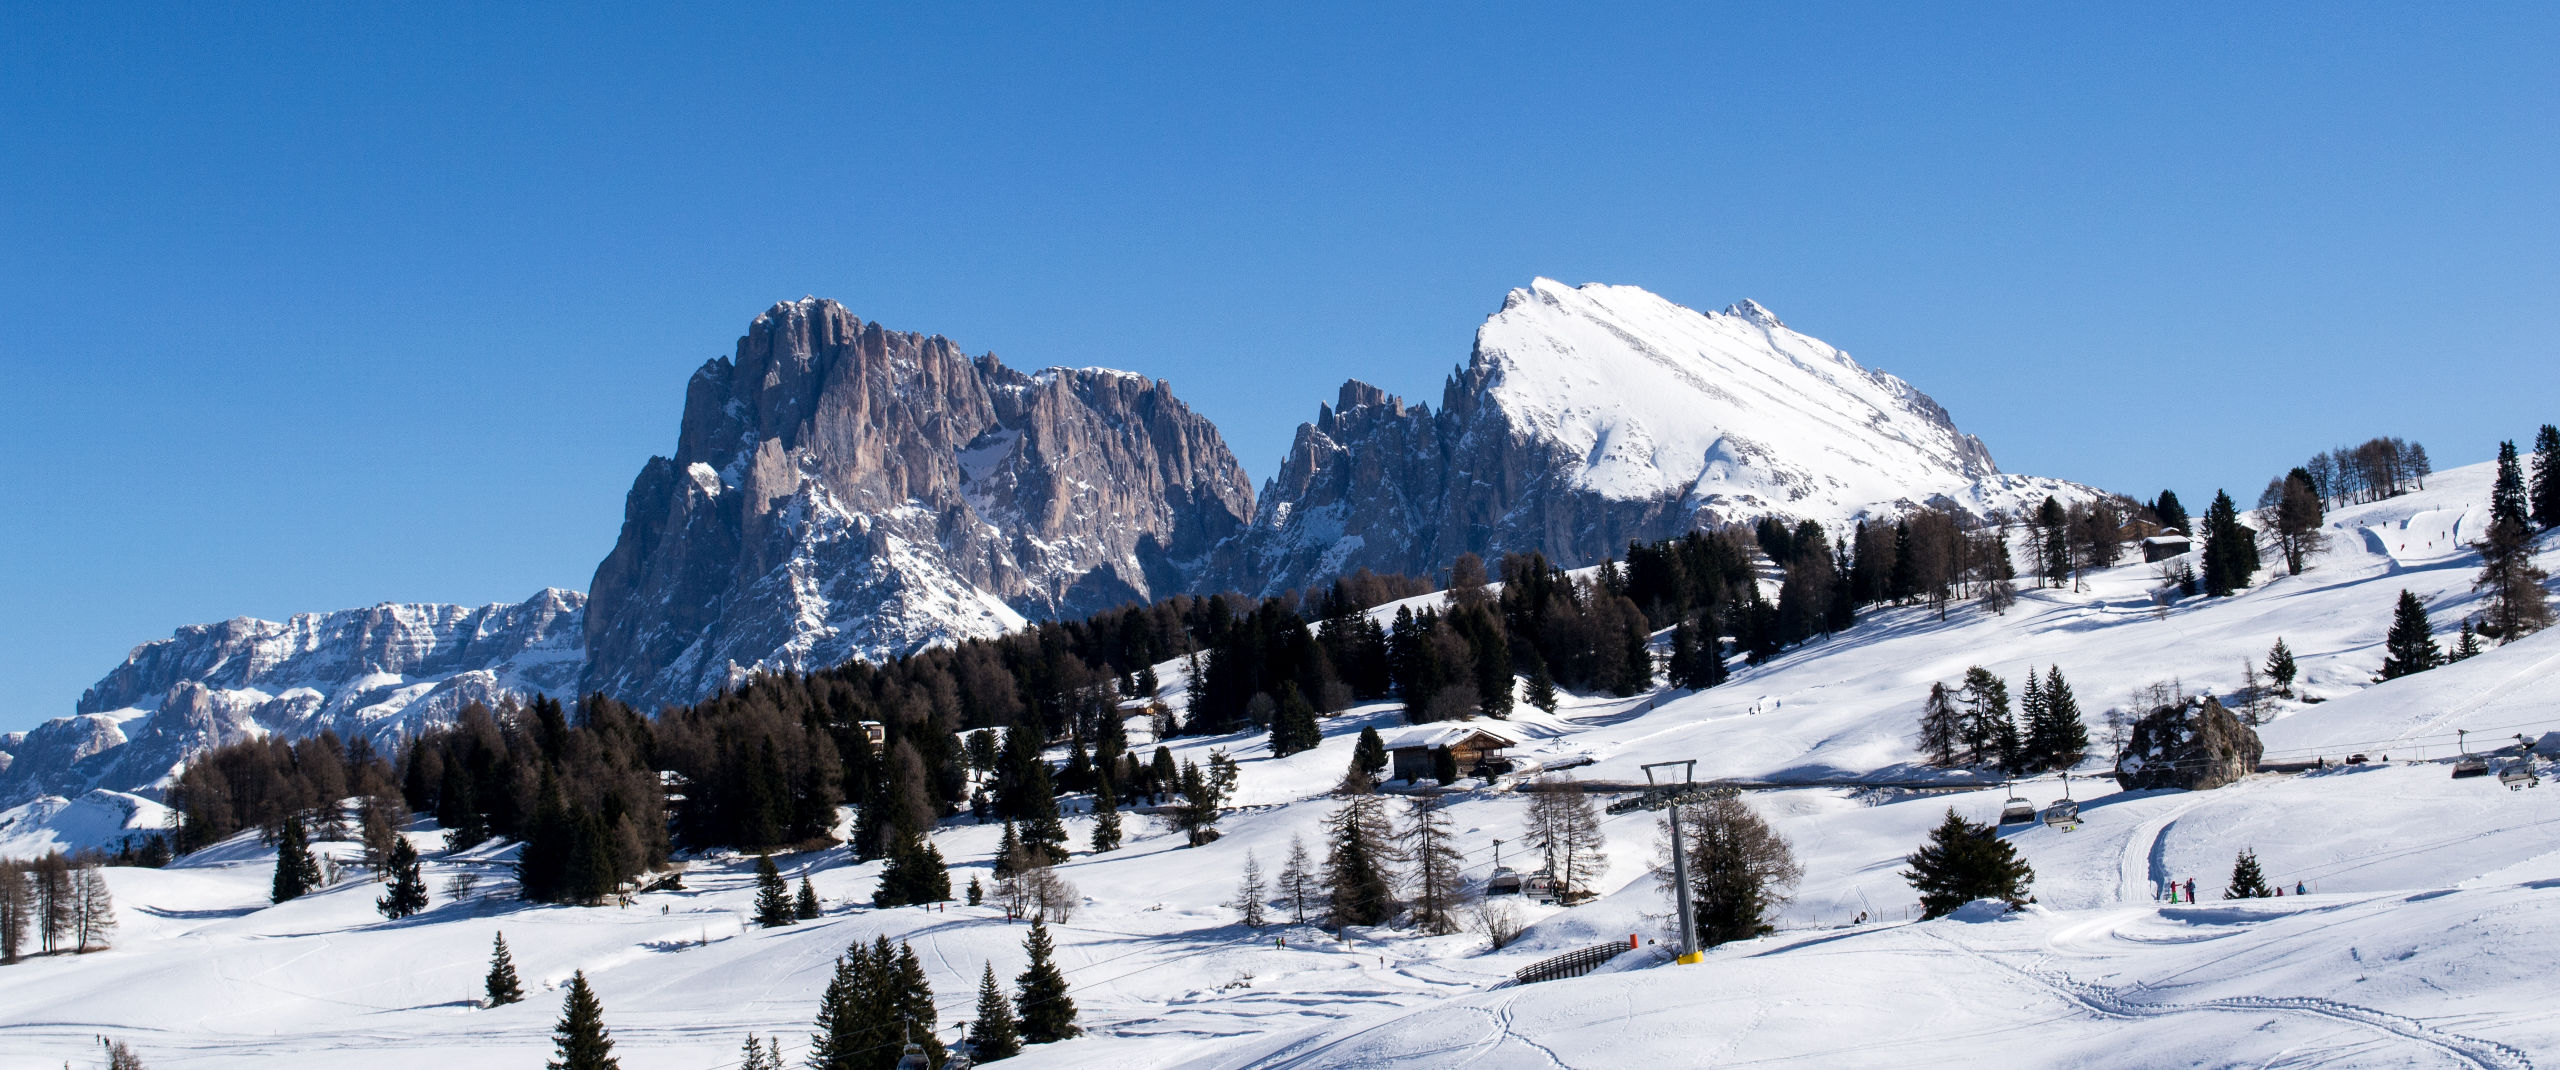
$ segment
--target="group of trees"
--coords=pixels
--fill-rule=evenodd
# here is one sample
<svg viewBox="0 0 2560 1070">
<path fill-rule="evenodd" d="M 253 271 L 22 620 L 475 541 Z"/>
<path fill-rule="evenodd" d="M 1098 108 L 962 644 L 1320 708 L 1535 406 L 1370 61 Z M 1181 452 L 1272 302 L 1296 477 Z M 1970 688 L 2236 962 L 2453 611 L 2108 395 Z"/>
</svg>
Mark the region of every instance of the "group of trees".
<svg viewBox="0 0 2560 1070">
<path fill-rule="evenodd" d="M 2064 505 L 2050 495 L 2026 518 L 2036 574 L 2042 586 L 2067 587 L 2075 585 L 2079 577 L 2090 570 L 2114 567 L 2122 557 L 2125 510 L 2117 500 L 2106 498 Z"/>
<path fill-rule="evenodd" d="M 2384 643 L 2385 657 L 2378 680 L 2396 679 L 2481 653 L 2484 638 L 2507 643 L 2553 624 L 2547 590 L 2548 574 L 2533 562 L 2536 530 L 2560 526 L 2560 427 L 2545 425 L 2537 436 L 2530 482 L 2514 442 L 2500 443 L 2492 492 L 2489 529 L 2474 546 L 2483 562 L 2472 588 L 2484 594 L 2480 620 L 2464 619 L 2451 651 L 2437 645 L 2424 600 L 2411 591 L 2401 590 Z"/>
<path fill-rule="evenodd" d="M 2325 547 L 2326 539 L 2322 528 L 2325 518 L 2325 498 L 2316 488 L 2306 468 L 2297 467 L 2271 481 L 2262 493 L 2257 504 L 2259 514 L 2271 533 L 2289 574 L 2298 575 L 2303 571 L 2307 558 Z"/>
<path fill-rule="evenodd" d="M 857 942 L 840 958 L 818 1007 L 807 1063 L 812 1070 L 892 1070 L 910 1045 L 920 1048 L 935 1067 L 947 1057 L 938 1036 L 933 993 L 918 956 L 908 944 L 892 947 L 884 934 L 867 946 Z M 992 1062 L 1018 1054 L 1025 1043 L 1048 1043 L 1079 1035 L 1074 1004 L 1046 928 L 1035 919 L 1025 942 L 1028 963 L 1010 1001 L 998 986 L 991 962 L 985 968 L 968 1037 L 976 1063 Z M 568 982 L 554 1035 L 555 1055 L 547 1070 L 619 1070 L 601 1001 L 581 970 Z M 502 936 L 497 939 L 488 986 L 491 1007 L 521 1001 L 521 988 Z M 739 1065 L 747 1070 L 783 1070 L 779 1039 L 747 1036 Z"/>
<path fill-rule="evenodd" d="M 538 902 L 599 903 L 632 879 L 664 862 L 670 849 L 665 793 L 654 758 L 655 733 L 650 722 L 626 705 L 597 695 L 580 702 L 574 719 L 558 700 L 538 697 L 522 708 L 506 702 L 496 712 L 476 703 L 463 709 L 454 724 L 427 732 L 401 750 L 401 795 L 408 809 L 434 814 L 445 829 L 449 849 L 467 849 L 495 836 L 523 843 L 517 867 L 521 896 Z"/>
<path fill-rule="evenodd" d="M 2423 486 L 2431 468 L 2424 445 L 2392 437 L 2377 437 L 2355 446 L 2343 446 L 2314 456 L 2298 470 L 2323 502 L 2335 507 L 2394 497 Z"/>
<path fill-rule="evenodd" d="M 84 952 L 104 945 L 116 925 L 112 895 L 98 857 L 73 857 L 54 851 L 30 860 L 0 859 L 0 963 L 15 963 L 29 953 Z"/>
<path fill-rule="evenodd" d="M 258 829 L 264 842 L 273 843 L 283 834 L 288 818 L 315 821 L 332 839 L 345 834 L 343 799 L 359 798 L 366 842 L 389 848 L 389 830 L 405 812 L 395 768 L 363 737 L 347 744 L 330 730 L 291 743 L 274 736 L 212 748 L 187 760 L 165 797 L 178 819 L 175 849 L 181 853 L 198 850 L 247 829 Z"/>
<path fill-rule="evenodd" d="M 2074 691 L 2057 666 L 2050 666 L 2041 680 L 2030 669 L 2018 711 L 2012 712 L 2008 682 L 1981 666 L 1969 667 L 1957 689 L 1934 682 L 1922 706 L 1918 743 L 1933 765 L 1947 766 L 1993 765 L 2013 775 L 2072 765 L 2088 750 L 2089 740 Z"/>
</svg>

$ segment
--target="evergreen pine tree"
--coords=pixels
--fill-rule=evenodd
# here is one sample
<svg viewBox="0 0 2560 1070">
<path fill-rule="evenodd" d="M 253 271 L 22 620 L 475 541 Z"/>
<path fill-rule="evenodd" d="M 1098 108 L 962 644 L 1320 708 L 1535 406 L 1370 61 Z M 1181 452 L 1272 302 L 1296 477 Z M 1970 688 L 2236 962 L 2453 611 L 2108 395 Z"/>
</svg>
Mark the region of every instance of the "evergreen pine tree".
<svg viewBox="0 0 2560 1070">
<path fill-rule="evenodd" d="M 1052 941 L 1041 919 L 1035 914 L 1025 942 L 1028 964 L 1016 982 L 1016 1002 L 1022 1037 L 1028 1043 L 1048 1043 L 1077 1036 L 1081 1030 L 1075 1025 L 1076 1007 L 1069 993 L 1066 980 L 1054 962 Z"/>
<path fill-rule="evenodd" d="M 1951 766 L 1957 764 L 1957 754 L 1964 735 L 1963 719 L 1944 684 L 1933 682 L 1921 713 L 1919 740 L 1920 748 L 1934 765 Z"/>
<path fill-rule="evenodd" d="M 2431 669 L 2441 664 L 2441 653 L 2432 638 L 2432 631 L 2423 602 L 2415 594 L 2404 589 L 2400 594 L 2385 642 L 2385 658 L 2379 680 L 2389 680 Z"/>
<path fill-rule="evenodd" d="M 1022 857 L 1022 848 L 1013 823 L 1008 819 L 1004 824 L 997 850 L 993 862 L 993 875 L 1000 880 L 1015 874 Z"/>
<path fill-rule="evenodd" d="M 2163 528 L 2173 528 L 2191 536 L 2197 534 L 2190 523 L 2190 517 L 2173 491 L 2164 489 L 2155 501 L 2153 510 Z"/>
<path fill-rule="evenodd" d="M 1624 664 L 1618 684 L 1613 690 L 1622 695 L 1631 695 L 1652 687 L 1654 666 L 1649 647 L 1650 636 L 1640 625 L 1629 624 L 1624 635 Z"/>
<path fill-rule="evenodd" d="M 1669 654 L 1665 667 L 1668 680 L 1672 686 L 1696 690 L 1692 682 L 1698 671 L 1698 645 L 1694 631 L 1689 621 L 1683 619 L 1674 625 Z"/>
<path fill-rule="evenodd" d="M 890 1007 L 890 1018 L 896 1023 L 901 1041 L 921 1045 L 927 1058 L 926 1066 L 940 1066 L 944 1060 L 944 1050 L 937 1036 L 938 1019 L 929 982 L 911 945 L 902 942 L 892 968 L 883 971 L 887 984 L 886 1001 Z"/>
<path fill-rule="evenodd" d="M 377 899 L 377 909 L 387 918 L 394 920 L 405 918 L 423 911 L 428 904 L 428 893 L 422 876 L 420 858 L 406 836 L 395 836 L 387 860 L 389 884 L 386 894 Z"/>
<path fill-rule="evenodd" d="M 2049 726 L 2044 747 L 2050 761 L 2058 765 L 2067 765 L 2079 759 L 2089 748 L 2089 739 L 2081 711 L 2077 704 L 2076 695 L 2055 665 L 2049 667 L 2044 688 L 2044 695 Z"/>
<path fill-rule="evenodd" d="M 756 870 L 757 895 L 755 902 L 755 918 L 758 924 L 765 927 L 778 927 L 792 924 L 794 920 L 790 888 L 768 855 L 759 855 Z"/>
<path fill-rule="evenodd" d="M 2024 769 L 2040 769 L 2050 764 L 2051 756 L 2045 748 L 2048 742 L 2049 718 L 2041 682 L 2031 668 L 2026 675 L 2019 703 L 2019 711 L 2026 728 L 2020 749 L 2020 766 Z"/>
<path fill-rule="evenodd" d="M 2013 846 L 1998 837 L 1993 827 L 1965 820 L 1950 807 L 1943 823 L 1932 832 L 1930 841 L 1905 859 L 1911 868 L 1899 874 L 1920 893 L 1924 920 L 1943 916 L 1976 899 L 1993 898 L 2016 904 L 2024 902 L 2033 878 L 2032 868 L 2017 858 Z"/>
<path fill-rule="evenodd" d="M 778 1061 L 778 1052 L 751 1032 L 746 1035 L 737 1070 L 784 1070 L 783 1064 Z"/>
<path fill-rule="evenodd" d="M 901 836 L 890 852 L 890 862 L 883 870 L 875 895 L 875 906 L 881 908 L 940 902 L 951 898 L 948 870 L 944 860 L 928 837 L 918 834 Z"/>
<path fill-rule="evenodd" d="M 1544 663 L 1542 660 L 1533 667 L 1526 688 L 1525 696 L 1529 704 L 1543 711 L 1553 713 L 1558 703 L 1558 697 L 1552 675 Z"/>
<path fill-rule="evenodd" d="M 1343 807 L 1328 817 L 1329 853 L 1322 878 L 1329 897 L 1329 916 L 1336 925 L 1375 925 L 1387 920 L 1395 911 L 1391 833 L 1379 799 L 1373 795 L 1348 799 Z"/>
<path fill-rule="evenodd" d="M 1123 838 L 1121 817 L 1113 777 L 1106 773 L 1099 779 L 1094 802 L 1095 823 L 1090 838 L 1090 848 L 1096 853 L 1110 852 L 1120 846 Z"/>
<path fill-rule="evenodd" d="M 1373 726 L 1364 726 L 1359 736 L 1353 752 L 1353 768 L 1374 777 L 1386 771 L 1388 764 L 1388 756 L 1382 738 Z"/>
<path fill-rule="evenodd" d="M 2501 443 L 2491 510 L 2492 522 L 2484 538 L 2475 544 L 2484 564 L 2472 588 L 2489 592 L 2481 630 L 2506 644 L 2553 623 L 2546 585 L 2549 576 L 2533 562 L 2532 507 L 2513 442 Z"/>
<path fill-rule="evenodd" d="M 583 974 L 580 970 L 574 974 L 564 999 L 562 1016 L 555 1029 L 556 1057 L 546 1064 L 548 1070 L 618 1070 L 618 1063 L 610 1054 L 613 1044 L 603 1022 L 601 1005 Z"/>
<path fill-rule="evenodd" d="M 284 820 L 271 887 L 271 902 L 279 904 L 299 897 L 318 888 L 321 882 L 318 865 L 309 848 L 301 820 L 298 816 L 288 815 Z"/>
<path fill-rule="evenodd" d="M 1905 604 L 1918 595 L 1920 588 L 1919 561 L 1908 520 L 1896 522 L 1894 537 L 1894 558 L 1886 580 L 1886 598 L 1898 604 Z"/>
<path fill-rule="evenodd" d="M 811 920 L 819 918 L 822 913 L 821 903 L 808 876 L 804 874 L 795 897 L 793 913 L 795 920 Z"/>
<path fill-rule="evenodd" d="M 967 887 L 966 896 L 967 905 L 975 906 L 982 905 L 984 900 L 984 889 L 980 879 L 973 874 Z"/>
<path fill-rule="evenodd" d="M 2204 558 L 2206 591 L 2212 597 L 2224 597 L 2250 585 L 2260 563 L 2255 543 L 2255 533 L 2239 522 L 2236 506 L 2226 491 L 2218 491 L 2206 515 Z"/>
<path fill-rule="evenodd" d="M 2545 529 L 2560 527 L 2560 426 L 2545 424 L 2540 429 L 2535 440 L 2532 482 L 2529 494 L 2531 516 L 2535 523 Z"/>
<path fill-rule="evenodd" d="M 2299 667 L 2293 654 L 2280 636 L 2270 650 L 2264 672 L 2274 683 L 2278 693 L 2287 697 L 2292 697 L 2294 683 L 2298 675 Z"/>
<path fill-rule="evenodd" d="M 2466 617 L 2460 627 L 2456 643 L 2444 657 L 2447 663 L 2464 661 L 2485 651 L 2471 620 Z"/>
<path fill-rule="evenodd" d="M 1293 682 L 1284 682 L 1281 687 L 1270 731 L 1269 746 L 1274 757 L 1282 757 L 1314 748 L 1321 743 L 1321 731 L 1316 711 Z"/>
<path fill-rule="evenodd" d="M 483 982 L 488 1006 L 494 1007 L 520 1002 L 523 997 L 520 981 L 509 950 L 501 933 L 495 937 L 491 965 Z"/>
<path fill-rule="evenodd" d="M 1964 711 L 1962 740 L 1967 750 L 1967 760 L 1974 763 L 1996 762 L 2004 768 L 2014 768 L 2019 757 L 2020 741 L 2012 715 L 2007 683 L 1983 667 L 1968 667 L 1959 695 Z"/>
<path fill-rule="evenodd" d="M 2512 441 L 2500 442 L 2496 463 L 2496 472 L 2491 498 L 2491 523 L 2493 528 L 2510 524 L 2520 529 L 2530 531 L 2532 508 L 2516 446 Z"/>
<path fill-rule="evenodd" d="M 836 961 L 835 971 L 821 998 L 810 1046 L 808 1065 L 812 1070 L 866 1070 L 873 1062 L 865 1058 L 870 1042 L 869 1034 L 877 1019 L 872 1016 L 866 975 L 869 971 L 868 954 L 858 942 Z"/>
<path fill-rule="evenodd" d="M 2265 898 L 2273 897 L 2274 893 L 2263 877 L 2259 863 L 2253 851 L 2244 849 L 2237 854 L 2230 884 L 2223 895 L 2224 899 Z"/>
<path fill-rule="evenodd" d="M 1012 1005 L 999 985 L 991 963 L 984 967 L 975 1013 L 968 1035 L 975 1062 L 982 1064 L 1011 1057 L 1021 1051 L 1021 1040 Z"/>
</svg>

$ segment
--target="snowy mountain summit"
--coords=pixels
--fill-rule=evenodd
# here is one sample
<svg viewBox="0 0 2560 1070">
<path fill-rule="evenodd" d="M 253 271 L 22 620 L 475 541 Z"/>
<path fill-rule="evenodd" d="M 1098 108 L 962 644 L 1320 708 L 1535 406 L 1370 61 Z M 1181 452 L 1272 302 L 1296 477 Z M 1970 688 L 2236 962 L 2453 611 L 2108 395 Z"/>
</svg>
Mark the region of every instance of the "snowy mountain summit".
<svg viewBox="0 0 2560 1070">
<path fill-rule="evenodd" d="M 2098 494 L 2074 483 L 2001 474 L 1981 441 L 1960 431 L 1942 406 L 1898 377 L 1864 367 L 1833 346 L 1789 328 L 1767 308 L 1745 299 L 1718 313 L 1691 310 L 1638 287 L 1596 284 L 1575 287 L 1542 278 L 1511 292 L 1479 329 L 1469 362 L 1449 377 L 1437 415 L 1355 380 L 1301 432 L 1281 470 L 1266 488 L 1245 576 L 1268 577 L 1266 591 L 1302 585 L 1350 567 L 1430 573 L 1458 555 L 1538 549 L 1568 565 L 1588 564 L 1621 550 L 1629 540 L 1665 538 L 1696 527 L 1775 516 L 1835 523 L 1937 505 L 1976 515 L 2027 508 L 2051 494 L 2069 502 Z"/>
<path fill-rule="evenodd" d="M 1748 299 L 1719 312 L 1699 313 L 1636 287 L 1593 284 L 1576 288 L 1542 278 L 1507 295 L 1502 309 L 1480 328 L 1469 378 L 1527 434 L 1570 451 L 1582 460 L 1564 470 L 1571 485 L 1622 501 L 1677 495 L 1700 518 L 1739 519 L 1774 514 L 1830 519 L 1966 489 L 1997 470 L 1981 441 L 1959 431 L 1943 408 L 1901 379 L 1860 365 L 1839 349 L 1788 328 L 1771 312 Z"/>
</svg>

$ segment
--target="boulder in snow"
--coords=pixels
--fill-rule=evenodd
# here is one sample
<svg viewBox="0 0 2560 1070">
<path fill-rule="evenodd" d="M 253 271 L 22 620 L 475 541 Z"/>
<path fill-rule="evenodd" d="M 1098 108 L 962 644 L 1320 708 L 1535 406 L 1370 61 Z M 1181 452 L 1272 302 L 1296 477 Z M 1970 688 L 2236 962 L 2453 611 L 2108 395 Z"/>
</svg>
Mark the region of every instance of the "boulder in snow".
<svg viewBox="0 0 2560 1070">
<path fill-rule="evenodd" d="M 2256 733 L 2209 696 L 2183 705 L 2163 706 L 2136 722 L 2117 762 L 2115 777 L 2126 790 L 2165 788 L 2206 790 L 2230 784 L 2255 771 L 2264 749 Z"/>
</svg>

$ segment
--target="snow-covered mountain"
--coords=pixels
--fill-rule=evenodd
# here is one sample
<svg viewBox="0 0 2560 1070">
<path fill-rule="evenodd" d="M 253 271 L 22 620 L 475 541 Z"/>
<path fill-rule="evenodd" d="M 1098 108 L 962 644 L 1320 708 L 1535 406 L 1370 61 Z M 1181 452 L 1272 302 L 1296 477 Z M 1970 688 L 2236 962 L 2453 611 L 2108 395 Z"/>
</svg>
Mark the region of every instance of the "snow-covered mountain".
<svg viewBox="0 0 2560 1070">
<path fill-rule="evenodd" d="M 1100 368 L 1011 371 L 990 354 L 971 359 L 947 339 L 867 325 L 834 301 L 780 303 L 756 319 L 731 358 L 710 360 L 691 379 L 676 454 L 650 460 L 630 491 L 620 540 L 595 573 L 587 624 L 588 686 L 645 708 L 694 700 L 757 671 L 822 668 L 858 657 L 888 657 L 964 637 L 1000 634 L 1030 619 L 1066 617 L 1198 587 L 1205 555 L 1250 516 L 1251 487 L 1214 426 L 1175 399 L 1167 382 Z"/>
<path fill-rule="evenodd" d="M 2031 507 L 2050 494 L 2074 502 L 2099 493 L 2074 483 L 1999 473 L 1982 442 L 1962 432 L 1940 405 L 1902 379 L 1862 366 L 1840 350 L 1790 328 L 1753 301 L 1702 314 L 1635 287 L 1592 284 L 1574 288 L 1543 278 L 1513 292 L 1479 329 L 1471 359 L 1447 380 L 1437 414 L 1355 379 L 1300 432 L 1278 473 L 1267 483 L 1236 574 L 1247 590 L 1299 587 L 1353 567 L 1430 574 L 1460 554 L 1539 550 L 1572 566 L 1621 552 L 1630 539 L 1660 539 L 1702 526 L 1774 515 L 1834 523 L 1936 503 L 1974 514 Z"/>
<path fill-rule="evenodd" d="M 74 797 L 93 789 L 156 791 L 185 757 L 211 746 L 272 733 L 301 737 L 327 730 L 382 742 L 451 716 L 471 701 L 493 701 L 502 694 L 567 693 L 583 667 L 581 640 L 586 598 L 576 592 L 548 588 L 523 602 L 479 606 L 387 603 L 367 608 L 295 615 L 282 622 L 245 618 L 184 627 L 168 638 L 144 643 L 81 697 L 74 714 L 1 739 L 0 807 L 47 796 Z"/>
</svg>

